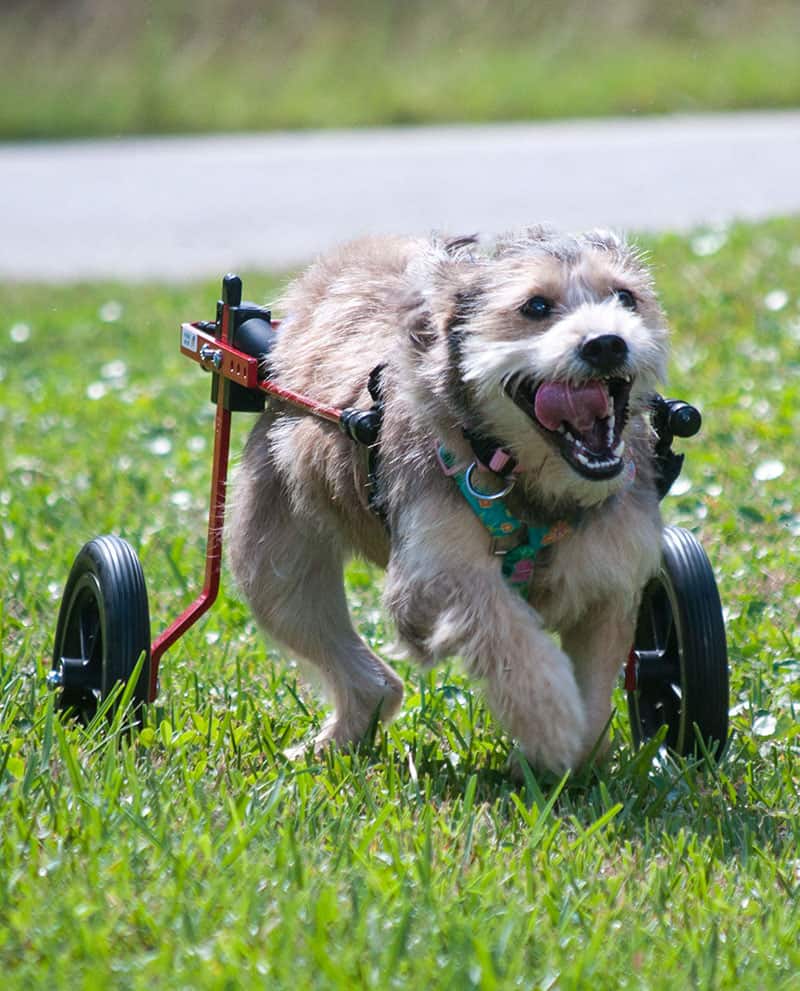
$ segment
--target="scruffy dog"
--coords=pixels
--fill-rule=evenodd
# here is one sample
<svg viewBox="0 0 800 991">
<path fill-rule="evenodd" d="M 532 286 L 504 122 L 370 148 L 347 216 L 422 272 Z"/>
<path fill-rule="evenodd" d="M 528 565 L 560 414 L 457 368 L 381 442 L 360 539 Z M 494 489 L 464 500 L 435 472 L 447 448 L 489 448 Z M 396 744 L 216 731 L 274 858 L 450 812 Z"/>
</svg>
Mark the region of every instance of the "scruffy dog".
<svg viewBox="0 0 800 991">
<path fill-rule="evenodd" d="M 342 563 L 354 553 L 387 568 L 385 602 L 403 642 L 424 665 L 459 654 L 469 673 L 482 682 L 493 713 L 535 766 L 558 773 L 576 767 L 604 746 L 612 689 L 632 642 L 641 588 L 659 565 L 661 524 L 651 465 L 652 435 L 645 409 L 647 397 L 665 371 L 667 326 L 639 254 L 613 234 L 598 230 L 574 237 L 537 226 L 481 249 L 476 239 L 366 239 L 320 260 L 290 286 L 281 305 L 286 314 L 269 360 L 270 376 L 279 384 L 330 405 L 369 408 L 368 379 L 379 364 L 383 408 L 378 458 L 369 474 L 362 449 L 331 424 L 273 403 L 249 437 L 232 500 L 230 559 L 236 579 L 264 630 L 319 670 L 330 691 L 335 709 L 314 744 L 354 744 L 378 717 L 388 720 L 402 703 L 402 680 L 353 630 L 343 591 Z M 520 543 L 523 523 L 545 544 L 514 581 L 502 573 L 503 556 Z M 499 505 L 515 531 L 507 541 L 491 531 L 480 514 Z M 482 508 L 477 511 L 464 495 L 464 480 Z M 484 498 L 510 489 L 501 500 Z"/>
</svg>

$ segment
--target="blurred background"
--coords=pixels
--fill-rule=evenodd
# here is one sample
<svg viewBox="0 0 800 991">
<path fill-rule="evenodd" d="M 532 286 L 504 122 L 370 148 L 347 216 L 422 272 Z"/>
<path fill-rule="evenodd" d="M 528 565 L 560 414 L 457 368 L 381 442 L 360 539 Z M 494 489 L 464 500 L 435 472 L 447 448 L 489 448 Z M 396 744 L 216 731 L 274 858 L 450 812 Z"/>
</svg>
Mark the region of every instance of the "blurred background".
<svg viewBox="0 0 800 991">
<path fill-rule="evenodd" d="M 459 121 L 521 120 L 800 106 L 800 4 L 795 0 L 608 0 L 540 0 L 330 0 L 129 0 L 3 0 L 0 29 L 0 139 L 331 127 Z"/>
</svg>

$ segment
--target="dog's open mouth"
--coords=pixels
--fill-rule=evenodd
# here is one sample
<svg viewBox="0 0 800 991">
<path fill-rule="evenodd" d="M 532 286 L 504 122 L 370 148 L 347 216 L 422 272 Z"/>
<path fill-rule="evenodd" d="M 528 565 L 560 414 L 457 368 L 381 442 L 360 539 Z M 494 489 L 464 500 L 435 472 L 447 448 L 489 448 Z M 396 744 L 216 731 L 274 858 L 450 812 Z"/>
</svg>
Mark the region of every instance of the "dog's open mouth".
<svg viewBox="0 0 800 991">
<path fill-rule="evenodd" d="M 554 381 L 541 382 L 531 378 L 515 377 L 506 385 L 506 391 L 517 405 L 556 446 L 567 463 L 583 477 L 594 480 L 608 480 L 618 475 L 623 470 L 625 445 L 622 434 L 628 419 L 628 408 L 632 382 L 631 378 L 615 377 L 588 380 L 575 385 Z"/>
</svg>

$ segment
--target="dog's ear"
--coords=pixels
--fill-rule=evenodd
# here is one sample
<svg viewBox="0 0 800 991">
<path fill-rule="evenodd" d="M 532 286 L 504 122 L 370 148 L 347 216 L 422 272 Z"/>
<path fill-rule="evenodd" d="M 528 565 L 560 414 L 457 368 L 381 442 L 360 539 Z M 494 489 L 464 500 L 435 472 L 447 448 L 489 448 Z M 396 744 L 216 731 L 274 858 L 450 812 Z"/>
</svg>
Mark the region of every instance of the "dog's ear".
<svg viewBox="0 0 800 991">
<path fill-rule="evenodd" d="M 479 244 L 479 234 L 472 234 L 470 235 L 463 235 L 447 238 L 440 242 L 443 249 L 448 256 L 456 260 L 460 260 L 475 261 L 475 254 L 474 250 Z"/>
<path fill-rule="evenodd" d="M 584 233 L 581 237 L 584 243 L 595 249 L 606 252 L 612 260 L 637 276 L 641 280 L 640 284 L 653 292 L 652 278 L 648 268 L 648 259 L 647 252 L 636 244 L 627 240 L 624 235 L 604 229 L 594 229 Z"/>
<path fill-rule="evenodd" d="M 458 327 L 466 323 L 477 308 L 481 292 L 480 277 L 484 259 L 476 253 L 477 235 L 445 239 L 433 237 L 411 266 L 409 272 L 413 288 L 404 307 L 407 334 L 414 349 L 419 352 L 429 351 L 439 340 L 448 340 Z"/>
<path fill-rule="evenodd" d="M 415 351 L 422 352 L 426 351 L 433 347 L 436 342 L 437 336 L 434 326 L 430 309 L 424 295 L 415 292 L 410 294 L 403 308 L 405 312 L 405 328 L 409 339 Z"/>
<path fill-rule="evenodd" d="M 627 245 L 623 236 L 614 231 L 603 228 L 595 228 L 582 233 L 581 240 L 592 247 L 614 253 L 620 253 L 627 250 Z"/>
<path fill-rule="evenodd" d="M 461 330 L 479 310 L 483 293 L 483 287 L 480 282 L 476 282 L 457 290 L 452 299 L 448 317 L 445 324 L 445 331 L 449 340 L 461 337 Z"/>
<path fill-rule="evenodd" d="M 432 300 L 416 293 L 410 297 L 405 307 L 406 317 L 406 330 L 410 341 L 415 350 L 422 352 L 430 350 L 440 339 L 445 339 L 450 344 L 461 337 L 461 331 L 463 327 L 479 309 L 483 291 L 483 286 L 479 282 L 459 287 L 451 296 Z"/>
<path fill-rule="evenodd" d="M 492 256 L 496 258 L 504 258 L 526 254 L 535 249 L 541 248 L 546 250 L 558 237 L 562 237 L 556 228 L 550 224 L 542 223 L 510 231 L 500 235 L 496 238 L 491 249 Z"/>
</svg>

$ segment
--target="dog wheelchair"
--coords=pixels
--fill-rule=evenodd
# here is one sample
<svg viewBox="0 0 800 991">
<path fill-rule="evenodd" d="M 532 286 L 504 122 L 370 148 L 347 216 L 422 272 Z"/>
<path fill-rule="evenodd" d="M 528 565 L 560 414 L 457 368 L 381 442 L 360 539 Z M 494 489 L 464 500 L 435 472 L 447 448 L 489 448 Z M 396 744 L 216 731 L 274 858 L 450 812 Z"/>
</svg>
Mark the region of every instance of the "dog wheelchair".
<svg viewBox="0 0 800 991">
<path fill-rule="evenodd" d="M 214 320 L 181 324 L 180 351 L 212 375 L 211 399 L 216 408 L 204 584 L 201 593 L 152 643 L 146 587 L 141 565 L 133 548 L 118 536 L 99 536 L 86 543 L 77 555 L 66 582 L 59 610 L 48 686 L 56 693 L 56 706 L 88 722 L 113 693 L 109 712 L 119 703 L 119 683 L 128 683 L 136 673 L 131 697 L 134 721 L 141 722 L 144 707 L 157 699 L 161 656 L 213 605 L 219 590 L 222 559 L 222 541 L 232 412 L 262 412 L 268 396 L 339 426 L 354 442 L 373 449 L 379 437 L 381 410 L 378 395 L 372 409 L 337 409 L 271 383 L 260 361 L 273 344 L 278 326 L 267 309 L 242 300 L 242 285 L 237 275 L 225 276 Z M 727 740 L 729 692 L 727 652 L 723 616 L 714 574 L 703 548 L 689 531 L 669 525 L 664 529 L 661 568 L 644 589 L 634 639 L 627 661 L 621 657 L 633 742 L 637 746 L 659 734 L 668 750 L 682 756 L 720 756 Z M 657 440 L 654 453 L 658 494 L 663 499 L 680 473 L 684 456 L 671 450 L 674 438 L 694 436 L 702 425 L 699 412 L 687 403 L 652 396 L 651 417 Z"/>
</svg>

